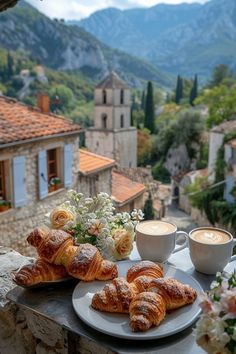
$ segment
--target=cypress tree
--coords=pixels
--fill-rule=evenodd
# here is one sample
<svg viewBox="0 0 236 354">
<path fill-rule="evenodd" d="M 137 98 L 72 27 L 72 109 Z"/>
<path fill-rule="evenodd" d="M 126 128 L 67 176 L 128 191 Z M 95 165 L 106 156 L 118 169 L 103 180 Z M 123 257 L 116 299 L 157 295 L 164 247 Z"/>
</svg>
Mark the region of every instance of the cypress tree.
<svg viewBox="0 0 236 354">
<path fill-rule="evenodd" d="M 196 74 L 195 76 L 192 88 L 190 93 L 190 97 L 189 102 L 193 107 L 194 105 L 194 101 L 197 97 L 198 93 L 198 79 Z"/>
<path fill-rule="evenodd" d="M 11 52 L 8 52 L 7 57 L 7 76 L 9 80 L 13 75 L 14 73 L 14 62 L 13 58 L 10 53 Z"/>
<path fill-rule="evenodd" d="M 145 90 L 144 89 L 142 93 L 141 104 L 141 108 L 144 112 L 145 109 L 146 99 L 145 93 Z"/>
<path fill-rule="evenodd" d="M 179 104 L 181 99 L 183 98 L 183 81 L 181 77 L 180 76 L 179 74 L 177 78 L 176 91 L 175 100 L 176 104 Z"/>
<path fill-rule="evenodd" d="M 153 93 L 153 89 L 152 82 L 149 81 L 147 87 L 147 94 L 146 99 L 145 112 L 144 127 L 150 130 L 151 133 L 154 133 L 155 128 L 155 124 L 154 120 L 155 118 L 154 105 Z"/>
<path fill-rule="evenodd" d="M 145 203 L 143 213 L 144 211 L 144 219 L 146 220 L 150 220 L 154 219 L 154 214 L 153 203 L 150 191 L 149 194 L 148 198 Z"/>
</svg>

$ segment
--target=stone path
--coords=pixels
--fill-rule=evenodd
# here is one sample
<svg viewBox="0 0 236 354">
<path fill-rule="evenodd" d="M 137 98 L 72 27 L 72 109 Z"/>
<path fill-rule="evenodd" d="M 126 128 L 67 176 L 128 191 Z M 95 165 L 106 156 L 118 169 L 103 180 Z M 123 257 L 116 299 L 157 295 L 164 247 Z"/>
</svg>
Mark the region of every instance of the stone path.
<svg viewBox="0 0 236 354">
<path fill-rule="evenodd" d="M 191 216 L 180 210 L 174 206 L 169 206 L 166 212 L 165 220 L 171 221 L 175 224 L 176 224 L 179 230 L 182 230 L 188 232 L 193 229 L 199 226 L 191 219 Z"/>
</svg>

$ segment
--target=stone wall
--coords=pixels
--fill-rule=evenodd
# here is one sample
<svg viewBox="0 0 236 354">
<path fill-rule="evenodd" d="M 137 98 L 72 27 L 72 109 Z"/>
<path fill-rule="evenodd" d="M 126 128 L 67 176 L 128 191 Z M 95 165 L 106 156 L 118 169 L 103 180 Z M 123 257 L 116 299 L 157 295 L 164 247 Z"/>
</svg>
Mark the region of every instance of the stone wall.
<svg viewBox="0 0 236 354">
<path fill-rule="evenodd" d="M 86 196 L 93 196 L 98 193 L 100 192 L 104 192 L 110 195 L 111 195 L 111 181 L 112 183 L 111 176 L 111 168 L 109 168 L 109 169 L 101 171 L 99 173 L 87 176 L 82 176 L 84 175 L 80 174 L 79 179 L 79 191 L 80 191 Z"/>
<path fill-rule="evenodd" d="M 26 240 L 27 235 L 37 226 L 45 222 L 45 215 L 52 209 L 66 200 L 67 188 L 62 188 L 49 194 L 43 199 L 39 200 L 38 183 L 38 152 L 44 149 L 63 148 L 64 144 L 71 144 L 73 145 L 72 182 L 72 186 L 69 188 L 78 189 L 78 172 L 79 168 L 78 153 L 78 137 L 65 138 L 50 139 L 42 141 L 38 141 L 37 143 L 26 144 L 1 150 L 1 159 L 11 160 L 14 156 L 25 156 L 26 162 L 26 170 L 25 174 L 26 182 L 27 205 L 16 208 L 13 207 L 7 211 L 3 212 L 0 212 L 0 234 L 1 236 L 0 245 L 11 247 L 25 255 L 30 255 L 34 254 L 34 250 L 27 245 Z"/>
<path fill-rule="evenodd" d="M 7 248 L 0 247 L 0 262 L 1 266 L 0 271 L 0 353 L 3 354 L 79 354 L 112 354 L 112 352 L 102 347 L 98 344 L 86 338 L 75 335 L 65 330 L 54 322 L 39 315 L 28 309 L 24 309 L 6 299 L 6 294 L 15 286 L 11 279 L 11 272 L 28 263 L 30 259 L 19 254 L 19 253 Z M 73 342 L 73 346 L 71 346 L 70 342 Z"/>
<path fill-rule="evenodd" d="M 131 128 L 116 130 L 96 130 L 95 128 L 91 128 L 86 131 L 86 145 L 89 150 L 93 153 L 108 157 L 108 158 L 115 159 L 118 164 L 122 167 L 137 167 L 137 129 L 133 127 L 129 127 Z"/>
</svg>

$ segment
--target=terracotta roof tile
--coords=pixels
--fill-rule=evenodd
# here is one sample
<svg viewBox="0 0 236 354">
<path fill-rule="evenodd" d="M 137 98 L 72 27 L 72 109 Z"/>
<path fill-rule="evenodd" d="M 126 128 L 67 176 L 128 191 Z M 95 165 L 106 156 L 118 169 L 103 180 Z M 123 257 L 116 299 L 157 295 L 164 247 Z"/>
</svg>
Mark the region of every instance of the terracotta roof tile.
<svg viewBox="0 0 236 354">
<path fill-rule="evenodd" d="M 115 201 L 120 204 L 124 204 L 130 200 L 134 199 L 139 195 L 145 192 L 145 187 L 143 184 L 135 182 L 119 173 L 115 172 L 112 172 L 112 195 Z"/>
<path fill-rule="evenodd" d="M 102 170 L 115 166 L 116 163 L 115 160 L 99 155 L 80 149 L 80 172 L 85 175 L 91 174 L 99 171 Z"/>
<path fill-rule="evenodd" d="M 81 130 L 79 125 L 75 124 L 70 120 L 63 117 L 52 114 L 45 114 L 41 112 L 36 108 L 32 108 L 14 100 L 3 96 L 0 96 L 0 144 L 5 144 L 19 141 L 65 133 L 69 133 Z"/>
</svg>

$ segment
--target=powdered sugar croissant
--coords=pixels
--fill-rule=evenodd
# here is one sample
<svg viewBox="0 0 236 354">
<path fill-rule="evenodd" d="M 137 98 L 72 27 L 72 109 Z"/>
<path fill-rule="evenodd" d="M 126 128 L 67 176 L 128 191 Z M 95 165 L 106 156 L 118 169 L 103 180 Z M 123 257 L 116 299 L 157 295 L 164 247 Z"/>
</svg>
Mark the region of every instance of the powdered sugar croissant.
<svg viewBox="0 0 236 354">
<path fill-rule="evenodd" d="M 194 302 L 197 296 L 196 292 L 193 288 L 186 284 L 184 284 L 177 280 L 172 278 L 158 278 L 160 279 L 155 279 L 150 282 L 148 287 L 148 291 L 157 293 L 164 299 L 166 306 L 167 311 L 173 310 Z"/>
<path fill-rule="evenodd" d="M 94 295 L 91 304 L 93 308 L 102 311 L 110 312 L 129 313 L 129 305 L 131 301 L 137 294 L 146 290 L 150 284 L 151 280 L 159 276 L 163 276 L 163 271 L 162 267 L 150 261 L 142 261 L 135 264 L 128 270 L 127 276 L 127 280 L 122 277 L 119 277 L 113 280 L 112 283 L 108 284 L 100 291 Z"/>
<path fill-rule="evenodd" d="M 133 298 L 130 304 L 129 310 L 130 316 L 130 326 L 133 331 L 144 331 L 148 330 L 151 326 L 158 326 L 165 317 L 166 313 L 166 308 L 164 300 L 161 296 L 155 293 L 151 292 L 142 292 Z"/>
<path fill-rule="evenodd" d="M 36 248 L 39 257 L 50 263 L 64 266 L 69 274 L 74 277 L 84 281 L 101 280 L 109 280 L 117 277 L 118 273 L 116 264 L 107 260 L 104 260 L 96 247 L 90 244 L 83 244 L 76 246 L 71 235 L 62 230 L 52 230 L 44 227 L 42 228 L 36 228 L 27 238 L 28 243 Z"/>
</svg>

